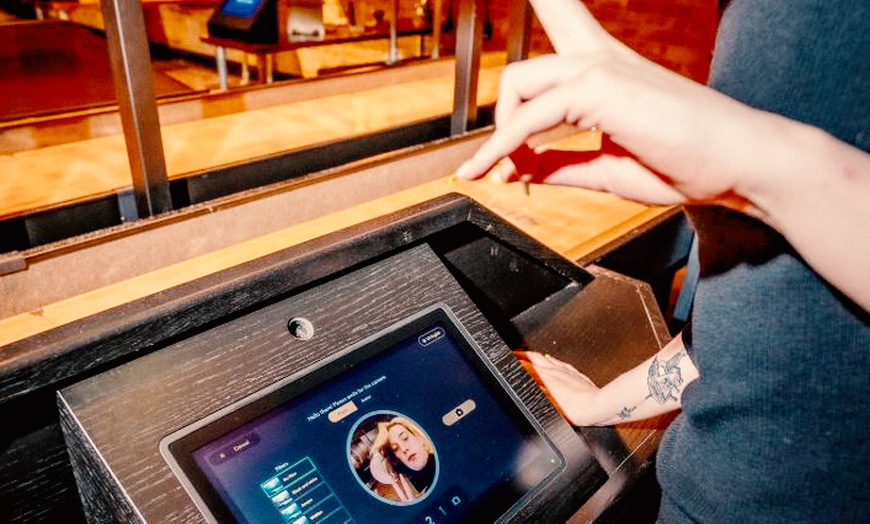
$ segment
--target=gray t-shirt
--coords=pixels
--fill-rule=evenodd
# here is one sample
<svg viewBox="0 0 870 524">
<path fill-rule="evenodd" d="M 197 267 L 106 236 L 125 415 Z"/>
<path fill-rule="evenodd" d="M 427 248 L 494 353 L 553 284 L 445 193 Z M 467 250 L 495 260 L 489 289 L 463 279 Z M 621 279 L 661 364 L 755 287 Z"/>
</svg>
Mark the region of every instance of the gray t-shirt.
<svg viewBox="0 0 870 524">
<path fill-rule="evenodd" d="M 683 392 L 683 411 L 668 431 L 659 449 L 657 471 L 663 492 L 660 522 L 729 522 L 866 522 L 870 515 L 870 315 L 837 292 L 810 268 L 781 236 L 759 222 L 719 207 L 690 208 L 688 212 L 699 235 L 701 271 L 691 322 L 684 335 L 701 377 Z M 747 104 L 811 124 L 867 151 L 870 147 L 870 2 L 849 0 L 731 0 L 722 17 L 709 85 Z M 865 229 L 870 243 L 870 224 L 854 224 Z"/>
</svg>

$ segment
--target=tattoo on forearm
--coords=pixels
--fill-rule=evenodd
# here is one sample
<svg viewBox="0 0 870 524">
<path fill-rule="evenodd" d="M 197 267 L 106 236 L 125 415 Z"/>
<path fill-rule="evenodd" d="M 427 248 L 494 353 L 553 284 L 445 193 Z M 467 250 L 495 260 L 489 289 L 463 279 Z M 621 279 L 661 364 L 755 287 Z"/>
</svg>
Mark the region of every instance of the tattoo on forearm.
<svg viewBox="0 0 870 524">
<path fill-rule="evenodd" d="M 688 354 L 684 351 L 680 351 L 667 361 L 663 362 L 659 361 L 657 357 L 654 358 L 649 369 L 648 380 L 648 385 L 651 397 L 658 403 L 663 404 L 670 400 L 679 400 L 679 395 L 683 380 L 681 375 L 680 360 Z"/>
<path fill-rule="evenodd" d="M 682 374 L 679 362 L 688 355 L 685 351 L 681 351 L 663 363 L 655 356 L 648 371 L 648 385 L 650 393 L 644 400 L 651 398 L 661 405 L 672 400 L 679 400 L 679 396 L 683 382 Z M 642 402 L 632 407 L 624 406 L 613 418 L 600 424 L 629 420 Z"/>
<path fill-rule="evenodd" d="M 634 408 L 625 407 L 617 414 L 618 418 L 622 420 L 625 420 L 631 417 L 632 413 L 637 409 L 637 406 L 633 407 Z"/>
</svg>

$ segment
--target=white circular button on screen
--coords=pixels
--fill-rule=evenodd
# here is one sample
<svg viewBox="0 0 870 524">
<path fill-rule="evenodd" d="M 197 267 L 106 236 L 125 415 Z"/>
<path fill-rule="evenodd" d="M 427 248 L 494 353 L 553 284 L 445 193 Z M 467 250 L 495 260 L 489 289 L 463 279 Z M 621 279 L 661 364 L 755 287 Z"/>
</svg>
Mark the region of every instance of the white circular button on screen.
<svg viewBox="0 0 870 524">
<path fill-rule="evenodd" d="M 472 399 L 468 399 L 446 413 L 442 417 L 442 421 L 445 426 L 451 426 L 461 419 L 466 416 L 476 408 L 476 404 Z"/>
</svg>

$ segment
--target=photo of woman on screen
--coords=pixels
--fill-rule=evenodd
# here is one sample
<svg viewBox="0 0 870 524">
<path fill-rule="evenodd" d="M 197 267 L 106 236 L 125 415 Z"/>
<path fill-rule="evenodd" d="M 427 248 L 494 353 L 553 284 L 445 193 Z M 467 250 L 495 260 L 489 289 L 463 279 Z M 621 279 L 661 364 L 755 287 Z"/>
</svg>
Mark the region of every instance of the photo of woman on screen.
<svg viewBox="0 0 870 524">
<path fill-rule="evenodd" d="M 431 440 L 419 426 L 406 417 L 396 414 L 386 414 L 382 413 L 362 421 L 355 432 L 358 436 L 352 450 L 352 462 L 356 462 L 356 473 L 373 495 L 387 502 L 399 504 L 411 504 L 423 499 L 428 493 L 436 480 L 437 472 L 437 461 Z"/>
</svg>

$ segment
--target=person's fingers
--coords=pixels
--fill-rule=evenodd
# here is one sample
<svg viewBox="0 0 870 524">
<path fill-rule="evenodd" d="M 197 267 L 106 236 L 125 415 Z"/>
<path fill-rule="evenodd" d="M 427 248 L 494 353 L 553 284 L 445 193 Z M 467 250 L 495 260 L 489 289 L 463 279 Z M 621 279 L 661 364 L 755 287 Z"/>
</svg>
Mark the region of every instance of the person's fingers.
<svg viewBox="0 0 870 524">
<path fill-rule="evenodd" d="M 525 361 L 528 361 L 528 357 L 527 355 L 528 351 L 524 350 L 516 350 L 512 352 L 512 353 L 516 359 L 522 362 Z"/>
<path fill-rule="evenodd" d="M 504 121 L 470 159 L 460 166 L 456 173 L 457 178 L 471 179 L 481 177 L 502 158 L 508 156 L 522 146 L 530 135 L 546 130 L 566 121 L 571 99 L 559 86 L 547 91 L 517 107 L 509 120 Z"/>
<path fill-rule="evenodd" d="M 494 167 L 490 171 L 488 176 L 490 176 L 492 182 L 499 183 L 506 183 L 517 177 L 517 168 L 511 157 L 505 157 L 498 161 Z"/>
<path fill-rule="evenodd" d="M 589 73 L 597 69 L 606 61 L 606 56 L 599 55 L 577 56 L 566 58 L 555 55 L 548 55 L 509 65 L 503 73 L 495 115 L 495 131 L 488 141 L 464 164 L 455 172 L 458 178 L 472 179 L 482 177 L 500 159 L 510 155 L 534 134 L 546 131 L 563 123 L 587 128 L 599 126 L 600 122 L 595 121 L 597 100 L 601 98 L 606 87 L 590 78 Z"/>
<path fill-rule="evenodd" d="M 482 177 L 488 173 L 501 159 L 506 157 L 524 142 L 521 140 L 515 144 L 504 142 L 496 144 L 492 144 L 488 141 L 470 158 L 463 163 L 456 171 L 454 175 L 460 179 L 476 179 Z M 508 170 L 500 168 L 493 174 L 501 181 L 507 180 Z"/>
<path fill-rule="evenodd" d="M 554 55 L 549 55 L 511 64 L 503 72 L 500 84 L 500 92 L 495 111 L 495 123 L 497 127 L 510 121 L 514 113 L 522 104 L 563 81 L 569 76 L 571 69 L 560 64 L 561 60 Z M 533 176 L 534 172 L 525 160 L 532 159 L 518 148 L 504 153 L 490 156 L 488 161 L 475 162 L 457 171 L 456 176 L 460 178 L 479 178 L 489 171 L 492 179 L 499 182 L 507 182 L 520 170 Z"/>
<path fill-rule="evenodd" d="M 542 367 L 548 366 L 552 364 L 552 362 L 545 358 L 543 354 L 536 352 L 532 351 L 528 351 L 524 353 L 527 360 L 533 364 Z"/>
<path fill-rule="evenodd" d="M 615 116 L 605 112 L 607 101 L 604 92 L 611 83 L 613 72 L 609 69 L 603 71 L 594 67 L 586 72 L 596 71 L 592 77 L 581 73 L 569 81 L 560 83 L 543 91 L 533 98 L 511 108 L 512 114 L 498 126 L 492 135 L 456 173 L 459 178 L 476 178 L 484 174 L 503 157 L 509 157 L 517 175 L 535 182 L 576 186 L 590 189 L 607 191 L 623 197 L 649 204 L 670 205 L 684 203 L 687 199 L 672 183 L 614 142 L 605 133 L 600 151 L 582 152 L 568 152 L 556 150 L 535 151 L 525 145 L 529 136 L 542 132 L 564 122 L 581 128 L 599 127 L 606 133 L 612 119 L 625 127 L 624 121 L 627 117 L 620 114 Z M 520 87 L 513 93 L 519 99 L 544 84 L 535 84 L 534 87 Z M 507 181 L 512 172 L 500 170 L 495 179 Z M 589 67 L 583 60 L 577 59 L 569 62 L 579 67 Z M 646 124 L 634 123 L 637 128 Z"/>
<path fill-rule="evenodd" d="M 557 358 L 550 355 L 547 355 L 536 352 L 528 352 L 527 355 L 529 361 L 536 367 L 543 369 L 550 368 L 570 371 L 575 373 L 579 373 L 573 365 L 564 362 Z"/>
<path fill-rule="evenodd" d="M 534 379 L 537 384 L 541 389 L 545 389 L 545 388 L 534 366 L 527 360 L 523 360 L 519 360 L 520 364 L 527 373 Z"/>
<path fill-rule="evenodd" d="M 515 110 L 528 100 L 532 99 L 577 74 L 577 67 L 557 55 L 543 55 L 507 65 L 502 72 L 499 84 L 499 92 L 494 117 L 496 127 L 508 122 Z"/>
<path fill-rule="evenodd" d="M 538 161 L 538 174 L 535 181 L 548 184 L 580 187 L 612 193 L 628 199 L 648 204 L 663 205 L 678 205 L 686 202 L 686 197 L 672 186 L 670 182 L 629 155 L 609 154 L 603 151 L 589 152 L 567 152 L 550 150 L 540 156 L 544 157 L 549 154 L 566 159 L 559 163 L 543 158 Z"/>
</svg>

